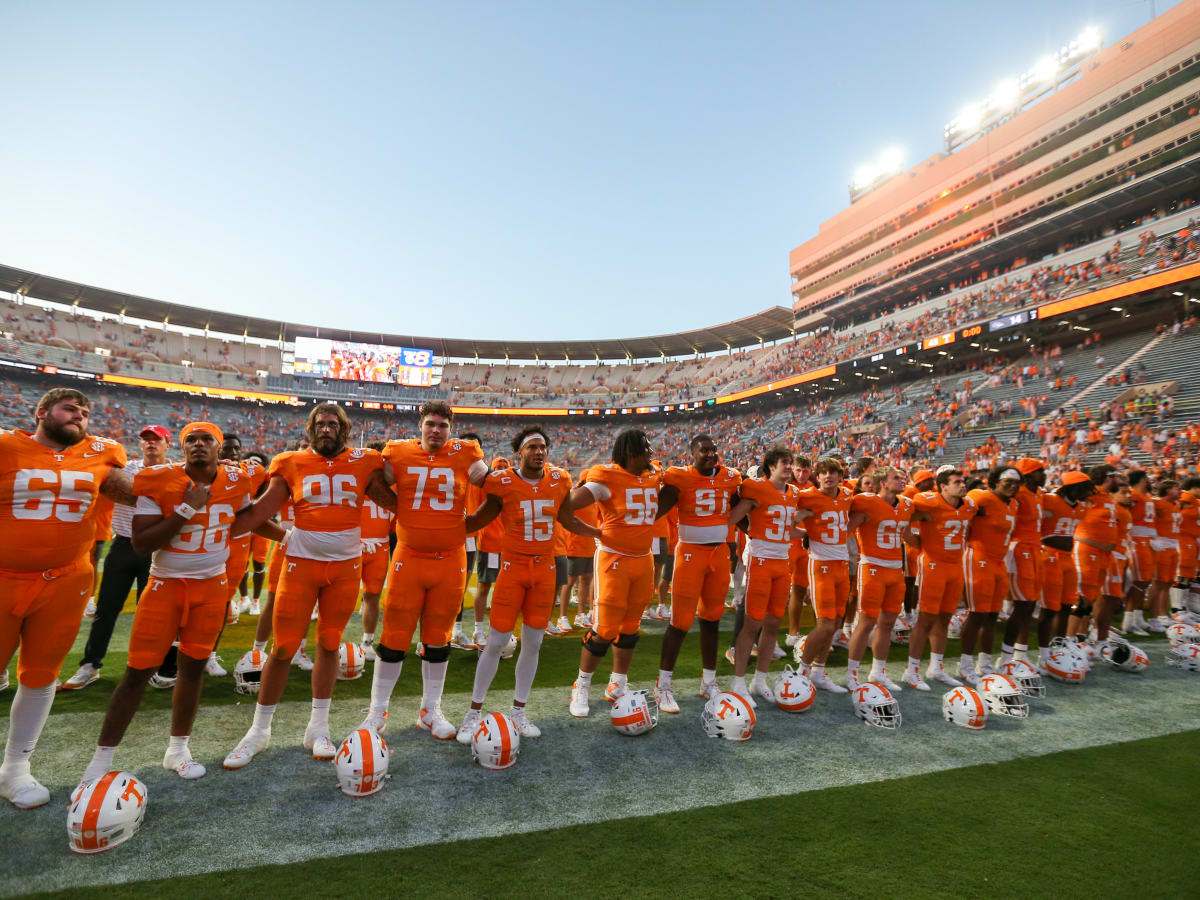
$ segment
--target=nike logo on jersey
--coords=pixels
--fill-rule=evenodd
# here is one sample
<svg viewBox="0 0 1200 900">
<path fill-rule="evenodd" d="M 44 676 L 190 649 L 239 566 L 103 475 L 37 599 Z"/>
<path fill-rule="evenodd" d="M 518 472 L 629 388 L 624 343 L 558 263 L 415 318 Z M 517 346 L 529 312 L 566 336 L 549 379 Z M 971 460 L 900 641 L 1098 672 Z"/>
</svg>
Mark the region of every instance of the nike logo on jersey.
<svg viewBox="0 0 1200 900">
<path fill-rule="evenodd" d="M 98 453 L 88 453 L 86 452 L 82 454 L 84 458 L 90 458 L 101 454 Z"/>
</svg>

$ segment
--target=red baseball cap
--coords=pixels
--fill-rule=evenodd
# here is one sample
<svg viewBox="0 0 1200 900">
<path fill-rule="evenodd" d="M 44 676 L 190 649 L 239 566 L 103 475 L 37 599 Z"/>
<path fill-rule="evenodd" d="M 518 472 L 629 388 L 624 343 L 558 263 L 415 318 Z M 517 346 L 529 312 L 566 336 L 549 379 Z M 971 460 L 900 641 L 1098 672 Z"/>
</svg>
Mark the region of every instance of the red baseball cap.
<svg viewBox="0 0 1200 900">
<path fill-rule="evenodd" d="M 143 428 L 139 433 L 139 437 L 143 436 L 150 433 L 158 437 L 164 441 L 170 444 L 171 436 L 171 432 L 163 426 L 159 425 L 151 425 Z"/>
</svg>

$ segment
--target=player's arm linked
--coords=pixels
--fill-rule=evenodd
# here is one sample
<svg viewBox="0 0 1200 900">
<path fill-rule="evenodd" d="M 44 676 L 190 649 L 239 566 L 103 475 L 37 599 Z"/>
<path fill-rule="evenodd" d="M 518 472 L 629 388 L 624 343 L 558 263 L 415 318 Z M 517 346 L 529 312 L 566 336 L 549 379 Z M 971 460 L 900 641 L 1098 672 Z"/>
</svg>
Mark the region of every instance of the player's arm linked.
<svg viewBox="0 0 1200 900">
<path fill-rule="evenodd" d="M 366 495 L 379 507 L 395 513 L 397 509 L 396 495 L 392 485 L 394 485 L 394 476 L 390 464 L 385 461 L 383 467 L 372 472 L 368 480 L 365 490 Z"/>
<path fill-rule="evenodd" d="M 472 534 L 482 529 L 492 522 L 500 513 L 502 509 L 502 500 L 494 494 L 488 494 L 482 504 L 472 513 L 464 518 L 465 529 L 468 534 Z"/>
<path fill-rule="evenodd" d="M 679 491 L 677 486 L 672 484 L 666 484 L 660 490 L 658 496 L 658 511 L 656 515 L 656 521 L 669 513 L 671 509 L 675 506 L 679 498 Z"/>
<path fill-rule="evenodd" d="M 251 532 L 258 533 L 258 529 L 265 525 L 280 508 L 291 492 L 287 480 L 282 476 L 277 474 L 271 477 L 266 491 L 253 503 L 236 514 L 230 533 L 232 538 Z"/>
<path fill-rule="evenodd" d="M 136 496 L 132 493 L 133 483 L 133 477 L 120 469 L 115 467 L 110 469 L 99 489 L 100 493 L 117 503 L 130 506 L 136 505 Z"/>
<path fill-rule="evenodd" d="M 556 519 L 569 532 L 597 540 L 601 538 L 601 529 L 584 522 L 576 517 L 570 495 L 560 504 Z"/>
</svg>

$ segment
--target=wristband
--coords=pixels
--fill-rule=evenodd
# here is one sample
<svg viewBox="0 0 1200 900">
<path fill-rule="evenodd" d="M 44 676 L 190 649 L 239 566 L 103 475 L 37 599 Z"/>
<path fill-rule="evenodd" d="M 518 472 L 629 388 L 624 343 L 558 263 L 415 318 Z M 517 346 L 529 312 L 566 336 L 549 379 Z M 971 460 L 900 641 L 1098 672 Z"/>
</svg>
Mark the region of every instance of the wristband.
<svg viewBox="0 0 1200 900">
<path fill-rule="evenodd" d="M 174 508 L 173 512 L 186 520 L 189 520 L 196 514 L 197 510 L 183 501 Z"/>
</svg>

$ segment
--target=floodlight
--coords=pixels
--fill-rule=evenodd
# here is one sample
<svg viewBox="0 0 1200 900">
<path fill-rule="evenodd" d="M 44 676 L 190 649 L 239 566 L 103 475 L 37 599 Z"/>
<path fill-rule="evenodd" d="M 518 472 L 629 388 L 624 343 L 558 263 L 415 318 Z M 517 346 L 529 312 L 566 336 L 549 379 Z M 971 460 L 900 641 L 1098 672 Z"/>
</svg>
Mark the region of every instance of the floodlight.
<svg viewBox="0 0 1200 900">
<path fill-rule="evenodd" d="M 995 89 L 991 98 L 992 104 L 999 109 L 1007 109 L 1012 107 L 1019 97 L 1020 87 L 1016 79 L 1009 78 L 1000 82 Z"/>
<path fill-rule="evenodd" d="M 1032 70 L 1032 76 L 1037 82 L 1042 83 L 1050 81 L 1054 79 L 1058 71 L 1058 62 L 1054 56 L 1046 56 L 1037 62 Z"/>
<path fill-rule="evenodd" d="M 1080 35 L 1077 39 L 1077 46 L 1080 51 L 1086 53 L 1099 49 L 1101 45 L 1102 37 L 1099 29 L 1093 26 L 1088 26 Z"/>
</svg>

